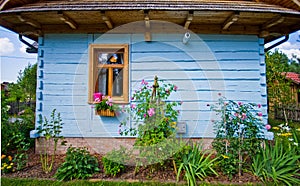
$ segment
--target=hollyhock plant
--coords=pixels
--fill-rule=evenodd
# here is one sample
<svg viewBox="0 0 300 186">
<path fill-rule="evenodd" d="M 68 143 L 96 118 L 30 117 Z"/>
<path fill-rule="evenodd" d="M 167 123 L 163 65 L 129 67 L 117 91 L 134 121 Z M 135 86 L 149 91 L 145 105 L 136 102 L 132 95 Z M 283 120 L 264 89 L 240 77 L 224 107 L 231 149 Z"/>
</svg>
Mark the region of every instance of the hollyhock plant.
<svg viewBox="0 0 300 186">
<path fill-rule="evenodd" d="M 174 85 L 169 83 L 165 83 L 162 81 L 158 81 L 158 87 L 156 87 L 156 91 L 158 94 L 153 98 L 152 93 L 154 85 L 143 79 L 140 84 L 140 85 L 137 89 L 133 91 L 133 95 L 131 97 L 131 103 L 126 111 L 132 117 L 131 121 L 134 121 L 133 125 L 134 127 L 130 129 L 124 129 L 124 131 L 120 134 L 129 135 L 129 130 L 135 134 L 137 133 L 137 128 L 141 123 L 150 122 L 150 120 L 156 120 L 158 117 L 167 118 L 166 122 L 167 121 L 176 121 L 179 114 L 178 110 L 175 108 L 182 104 L 182 102 L 171 102 L 167 100 L 172 93 L 177 91 L 178 87 Z M 122 124 L 125 128 L 127 121 L 123 121 Z"/>
<path fill-rule="evenodd" d="M 174 154 L 175 149 L 178 149 L 178 145 L 173 141 L 176 141 L 176 132 L 177 118 L 179 114 L 178 109 L 181 101 L 171 101 L 169 98 L 171 94 L 177 91 L 178 87 L 172 84 L 159 81 L 155 76 L 153 84 L 143 79 L 136 91 L 133 91 L 131 105 L 128 105 L 128 112 L 123 115 L 127 114 L 131 117 L 126 117 L 124 122 L 122 122 L 120 135 L 126 135 L 137 136 L 134 145 L 134 149 L 139 151 L 136 164 L 144 166 L 147 165 L 157 165 L 157 163 L 162 163 L 162 160 L 166 160 Z"/>
<path fill-rule="evenodd" d="M 220 166 L 222 171 L 230 177 L 238 173 L 240 176 L 244 167 L 244 163 L 248 156 L 253 156 L 257 151 L 260 148 L 261 142 L 264 137 L 264 132 L 271 126 L 265 126 L 262 118 L 263 114 L 257 111 L 261 108 L 261 104 L 236 102 L 231 100 L 228 100 L 224 97 L 220 97 L 217 104 L 211 104 L 211 110 L 215 111 L 219 118 L 213 122 L 215 126 L 216 131 L 216 137 L 212 144 L 217 153 L 217 155 L 220 159 Z M 224 154 L 225 155 L 230 158 L 223 158 Z"/>
</svg>

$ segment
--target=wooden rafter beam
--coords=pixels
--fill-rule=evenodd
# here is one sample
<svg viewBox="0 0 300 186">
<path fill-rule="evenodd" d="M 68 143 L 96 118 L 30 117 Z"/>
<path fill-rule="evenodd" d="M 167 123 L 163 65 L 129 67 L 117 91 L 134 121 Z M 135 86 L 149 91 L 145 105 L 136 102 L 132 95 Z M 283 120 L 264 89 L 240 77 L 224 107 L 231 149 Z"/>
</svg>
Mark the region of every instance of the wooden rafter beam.
<svg viewBox="0 0 300 186">
<path fill-rule="evenodd" d="M 230 26 L 234 23 L 238 21 L 239 17 L 239 13 L 234 13 L 229 17 L 227 18 L 223 24 L 222 29 L 225 30 L 229 29 Z"/>
<path fill-rule="evenodd" d="M 113 29 L 113 27 L 114 27 L 112 22 L 110 18 L 109 17 L 105 15 L 105 11 L 101 11 L 101 17 L 102 19 L 105 23 L 109 29 Z"/>
<path fill-rule="evenodd" d="M 145 41 L 151 41 L 151 37 L 150 26 L 151 28 L 150 21 L 149 13 L 150 12 L 146 11 L 144 13 L 145 29 L 146 28 L 144 36 Z"/>
<path fill-rule="evenodd" d="M 279 15 L 275 17 L 269 21 L 262 25 L 262 30 L 264 30 L 272 27 L 283 22 L 284 21 L 284 17 L 283 17 L 280 15 Z"/>
<path fill-rule="evenodd" d="M 190 11 L 187 17 L 185 22 L 184 29 L 188 29 L 193 19 L 193 16 L 194 12 L 192 11 Z"/>
<path fill-rule="evenodd" d="M 17 15 L 17 16 L 20 21 L 27 24 L 32 26 L 36 28 L 40 28 L 39 29 L 41 28 L 41 24 L 38 22 L 29 18 L 25 17 L 20 14 Z"/>
<path fill-rule="evenodd" d="M 60 16 L 60 20 L 61 20 L 65 23 L 69 25 L 69 27 L 70 27 L 75 30 L 79 27 L 78 26 L 76 22 L 65 14 L 61 12 L 59 12 L 58 15 Z"/>
<path fill-rule="evenodd" d="M 300 6 L 300 1 L 298 0 L 292 0 L 299 8 Z"/>
</svg>

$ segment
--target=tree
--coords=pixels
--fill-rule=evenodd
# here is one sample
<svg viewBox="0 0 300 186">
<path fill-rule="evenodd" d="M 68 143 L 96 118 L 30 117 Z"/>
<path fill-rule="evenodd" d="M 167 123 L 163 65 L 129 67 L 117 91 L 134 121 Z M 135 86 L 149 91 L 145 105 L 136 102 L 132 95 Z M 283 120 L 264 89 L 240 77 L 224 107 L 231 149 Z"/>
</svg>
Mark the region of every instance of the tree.
<svg viewBox="0 0 300 186">
<path fill-rule="evenodd" d="M 36 79 L 37 73 L 37 64 L 31 65 L 32 64 L 28 64 L 28 65 L 24 70 L 19 72 L 19 75 L 17 80 L 17 84 L 12 84 L 9 86 L 10 94 L 10 101 L 29 101 L 29 102 L 36 99 L 36 89 L 37 81 L 36 83 L 37 77 Z"/>
<path fill-rule="evenodd" d="M 274 112 L 274 106 L 283 105 L 287 105 L 295 102 L 290 91 L 290 81 L 286 80 L 285 73 L 289 71 L 290 67 L 289 62 L 287 55 L 277 50 L 274 51 L 276 52 L 267 52 L 265 56 L 266 58 L 266 68 L 267 84 L 268 96 L 269 108 L 269 112 Z"/>
</svg>

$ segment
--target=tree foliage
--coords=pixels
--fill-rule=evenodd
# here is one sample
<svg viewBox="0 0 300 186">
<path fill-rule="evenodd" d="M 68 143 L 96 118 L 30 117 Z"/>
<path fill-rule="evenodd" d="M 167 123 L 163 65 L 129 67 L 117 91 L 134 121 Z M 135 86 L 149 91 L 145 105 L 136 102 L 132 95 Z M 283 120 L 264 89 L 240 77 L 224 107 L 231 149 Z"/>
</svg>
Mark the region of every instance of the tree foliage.
<svg viewBox="0 0 300 186">
<path fill-rule="evenodd" d="M 281 104 L 286 105 L 293 103 L 294 103 L 295 100 L 293 100 L 292 95 L 290 91 L 290 81 L 286 80 L 285 73 L 290 71 L 291 66 L 287 55 L 277 50 L 274 51 L 276 52 L 267 52 L 265 58 L 266 56 L 266 67 L 267 85 L 269 104 L 269 108 L 271 112 L 274 111 L 274 106 Z"/>
<path fill-rule="evenodd" d="M 32 64 L 28 64 L 28 65 L 24 70 L 19 72 L 19 75 L 16 84 L 10 84 L 9 87 L 10 93 L 9 98 L 10 96 L 9 101 L 17 101 L 15 100 L 24 101 L 31 101 L 36 99 L 36 87 L 37 83 L 36 79 L 37 73 L 37 64 L 31 65 Z"/>
</svg>

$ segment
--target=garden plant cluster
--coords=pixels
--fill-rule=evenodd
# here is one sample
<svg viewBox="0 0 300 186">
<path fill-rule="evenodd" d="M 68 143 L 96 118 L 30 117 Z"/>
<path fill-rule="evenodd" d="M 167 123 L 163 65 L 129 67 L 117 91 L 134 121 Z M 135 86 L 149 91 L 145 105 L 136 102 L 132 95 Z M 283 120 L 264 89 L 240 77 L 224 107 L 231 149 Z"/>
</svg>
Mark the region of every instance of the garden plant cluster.
<svg viewBox="0 0 300 186">
<path fill-rule="evenodd" d="M 213 149 L 204 151 L 201 144 L 178 138 L 176 125 L 180 112 L 181 102 L 170 100 L 170 96 L 179 89 L 176 85 L 159 81 L 156 77 L 153 83 L 142 80 L 139 88 L 133 94 L 130 105 L 117 107 L 112 100 L 97 100 L 107 109 L 111 109 L 118 113 L 123 119 L 118 129 L 121 136 L 135 136 L 135 142 L 131 150 L 124 147 L 110 151 L 102 157 L 101 162 L 85 148 L 76 148 L 70 145 L 67 151 L 65 159 L 56 172 L 54 178 L 61 181 L 90 178 L 96 173 L 103 171 L 107 176 L 116 177 L 122 174 L 131 166 L 135 167 L 135 175 L 139 172 L 141 168 L 147 168 L 149 174 L 171 166 L 178 181 L 185 180 L 188 185 L 196 185 L 200 181 L 204 181 L 209 177 L 227 176 L 229 180 L 241 176 L 246 173 L 250 173 L 266 184 L 271 182 L 277 185 L 283 184 L 294 185 L 300 182 L 300 133 L 299 128 L 293 128 L 286 124 L 276 126 L 264 125 L 260 108 L 260 104 L 237 102 L 229 100 L 221 96 L 215 104 L 209 105 L 210 109 L 218 115 L 212 122 L 215 127 L 216 137 L 212 143 Z M 27 135 L 29 128 L 26 123 L 29 119 L 25 119 L 16 126 L 7 122 L 8 118 L 6 107 L 2 104 L 2 140 L 1 173 L 5 174 L 13 171 L 22 170 L 26 165 L 26 152 L 34 144 Z M 55 153 L 58 143 L 64 144 L 64 140 L 61 136 L 61 131 L 63 124 L 59 113 L 54 109 L 49 120 L 45 117 L 40 119 L 39 133 L 44 136 L 45 148 L 41 155 L 41 165 L 45 173 L 50 173 L 56 160 L 54 155 L 48 155 L 49 150 Z M 266 130 L 274 131 L 274 139 L 270 141 L 265 139 L 264 134 Z M 56 142 L 54 146 L 46 145 L 52 141 Z"/>
</svg>

